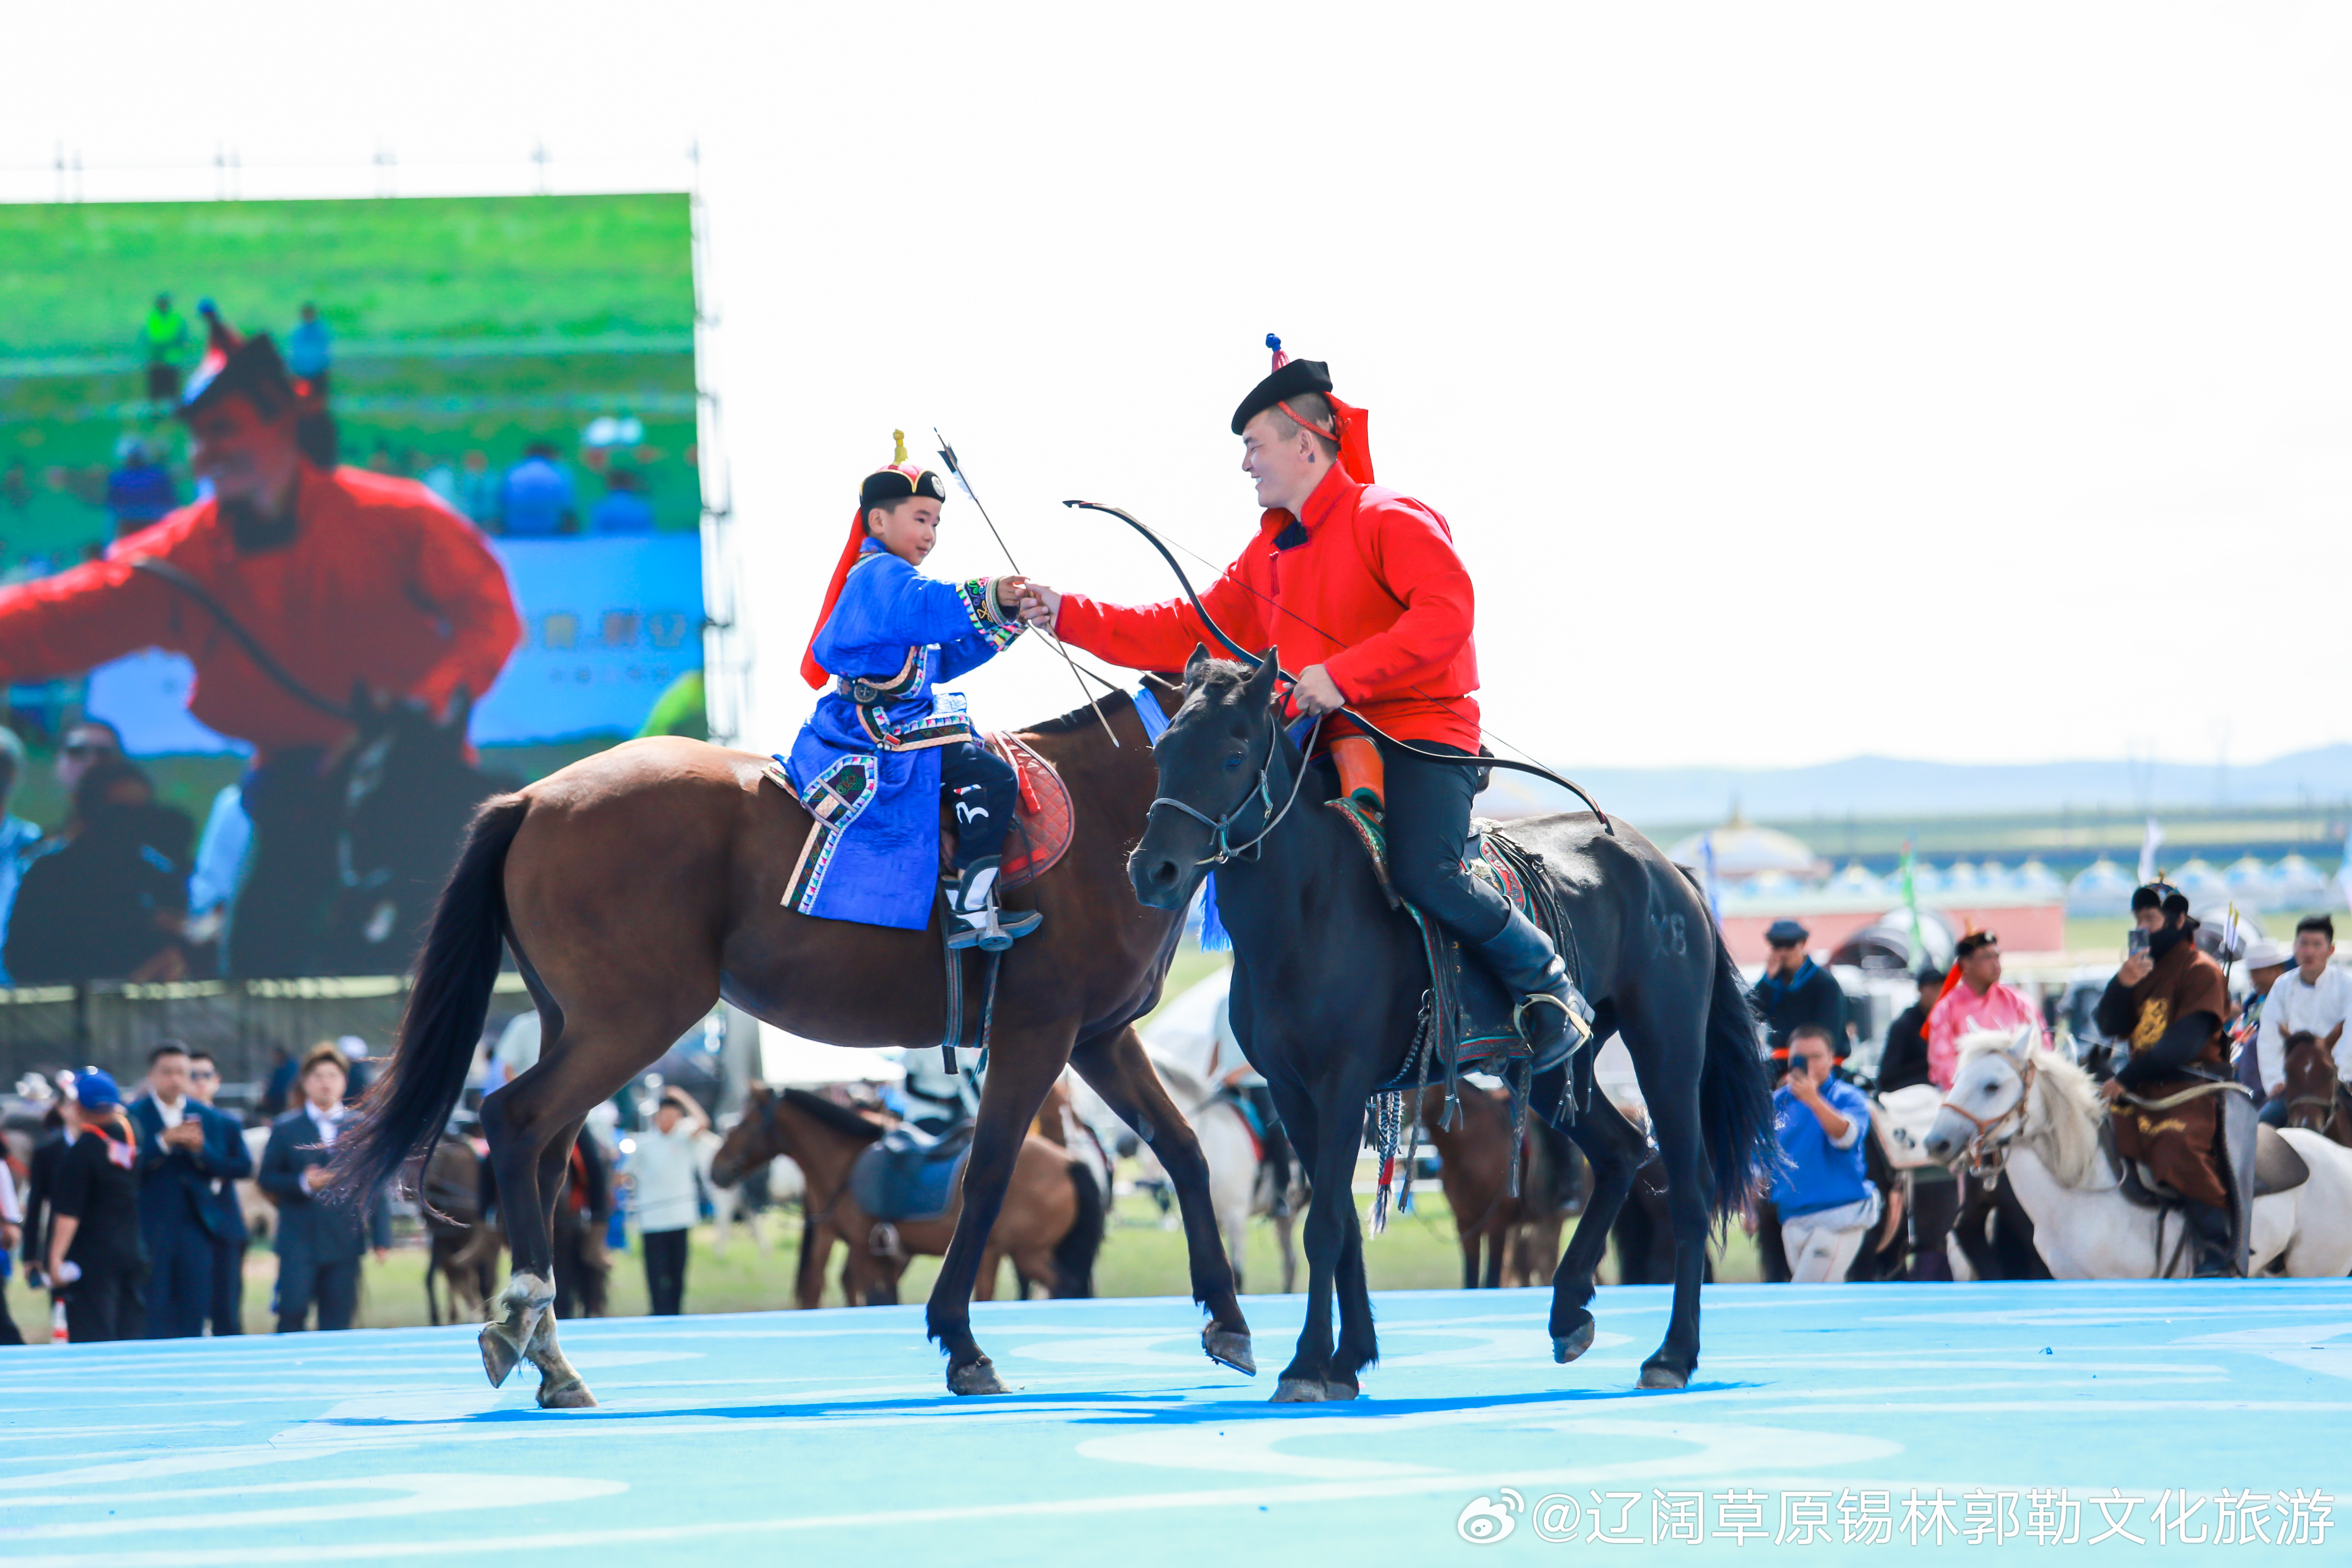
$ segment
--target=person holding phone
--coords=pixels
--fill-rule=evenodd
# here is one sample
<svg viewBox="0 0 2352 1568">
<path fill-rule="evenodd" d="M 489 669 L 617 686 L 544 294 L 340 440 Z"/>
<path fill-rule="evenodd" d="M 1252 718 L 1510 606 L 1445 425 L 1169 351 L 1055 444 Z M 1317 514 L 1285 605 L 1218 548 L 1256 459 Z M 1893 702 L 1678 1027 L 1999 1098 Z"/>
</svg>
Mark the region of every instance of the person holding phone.
<svg viewBox="0 0 2352 1568">
<path fill-rule="evenodd" d="M 2242 1237 L 2242 1207 L 2227 1176 L 2220 1096 L 2211 1092 L 2180 1100 L 2181 1093 L 2228 1077 L 2224 1022 L 2228 1010 L 2227 983 L 2218 962 L 2196 945 L 2197 922 L 2184 893 L 2159 882 L 2140 888 L 2133 894 L 2134 930 L 2126 961 L 2101 997 L 2094 1017 L 2102 1034 L 2128 1043 L 2128 1055 L 2101 1089 L 2113 1119 L 2116 1153 L 2144 1163 L 2159 1181 L 2179 1194 L 2198 1249 L 2197 1278 L 2235 1276 Z"/>
</svg>

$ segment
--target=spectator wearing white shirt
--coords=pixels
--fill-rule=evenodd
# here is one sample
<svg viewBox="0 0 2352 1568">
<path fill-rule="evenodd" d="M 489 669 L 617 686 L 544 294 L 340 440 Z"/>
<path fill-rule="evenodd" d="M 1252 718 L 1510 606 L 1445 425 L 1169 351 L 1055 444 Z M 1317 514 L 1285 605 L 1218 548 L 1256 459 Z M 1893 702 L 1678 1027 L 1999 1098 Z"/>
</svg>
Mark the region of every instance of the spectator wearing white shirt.
<svg viewBox="0 0 2352 1568">
<path fill-rule="evenodd" d="M 637 1135 L 630 1163 L 652 1314 L 674 1317 L 682 1311 L 689 1234 L 699 1215 L 696 1139 L 711 1126 L 708 1116 L 686 1090 L 672 1085 L 664 1089 L 650 1128 Z"/>
<path fill-rule="evenodd" d="M 2332 918 L 2324 914 L 2306 917 L 2298 923 L 2294 942 L 2295 969 L 2276 981 L 2264 1001 L 2256 1040 L 2258 1061 L 2267 1100 L 2263 1115 L 2275 1125 L 2284 1123 L 2287 1038 L 2306 1031 L 2319 1037 L 2333 1050 L 2339 1079 L 2352 1082 L 2352 1043 L 2344 1039 L 2346 1020 L 2352 1016 L 2352 975 L 2331 965 L 2335 949 Z"/>
</svg>

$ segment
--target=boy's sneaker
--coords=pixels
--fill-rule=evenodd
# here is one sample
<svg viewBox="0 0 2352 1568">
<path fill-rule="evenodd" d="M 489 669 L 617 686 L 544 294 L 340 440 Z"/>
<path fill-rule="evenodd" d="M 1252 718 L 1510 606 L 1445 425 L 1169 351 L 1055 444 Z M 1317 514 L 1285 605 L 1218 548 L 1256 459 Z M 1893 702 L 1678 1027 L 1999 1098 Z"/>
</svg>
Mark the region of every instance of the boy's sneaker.
<svg viewBox="0 0 2352 1568">
<path fill-rule="evenodd" d="M 1037 911 L 1004 911 L 998 903 L 996 894 L 1000 861 L 998 857 L 986 857 L 945 879 L 951 924 L 946 942 L 950 950 L 977 946 L 986 952 L 1003 952 L 1040 926 L 1043 918 Z"/>
</svg>

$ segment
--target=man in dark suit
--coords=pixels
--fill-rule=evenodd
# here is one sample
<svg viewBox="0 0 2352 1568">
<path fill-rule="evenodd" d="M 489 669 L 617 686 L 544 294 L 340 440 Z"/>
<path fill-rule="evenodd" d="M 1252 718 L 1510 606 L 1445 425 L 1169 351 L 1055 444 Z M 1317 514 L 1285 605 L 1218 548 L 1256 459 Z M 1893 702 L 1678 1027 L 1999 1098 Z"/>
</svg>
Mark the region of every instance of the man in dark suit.
<svg viewBox="0 0 2352 1568">
<path fill-rule="evenodd" d="M 274 1121 L 257 1181 L 279 1205 L 275 1247 L 278 1259 L 277 1306 L 278 1333 L 304 1331 L 314 1300 L 320 1331 L 348 1330 L 356 1308 L 361 1256 L 372 1247 L 381 1263 L 390 1245 L 389 1205 L 382 1188 L 364 1194 L 324 1194 L 333 1145 L 349 1118 L 342 1100 L 349 1079 L 347 1059 L 333 1044 L 320 1044 L 304 1057 L 297 1082 L 304 1102 Z"/>
<path fill-rule="evenodd" d="M 233 1124 L 191 1094 L 191 1058 L 184 1044 L 166 1039 L 152 1049 L 147 1078 L 149 1092 L 131 1104 L 128 1112 L 139 1142 L 140 1215 L 150 1267 L 147 1298 L 147 1338 L 201 1337 L 212 1299 L 218 1223 L 214 1182 L 251 1173 L 251 1162 Z"/>
<path fill-rule="evenodd" d="M 214 1337 L 242 1334 L 243 1268 L 250 1238 L 237 1186 L 238 1179 L 252 1175 L 255 1165 L 238 1118 L 222 1111 L 220 1116 L 234 1143 L 236 1163 L 243 1168 L 217 1175 L 212 1184 L 214 1253 L 212 1297 L 206 1314 Z M 217 1061 L 208 1051 L 198 1049 L 189 1052 L 190 1095 L 206 1108 L 212 1108 L 222 1081 Z"/>
</svg>

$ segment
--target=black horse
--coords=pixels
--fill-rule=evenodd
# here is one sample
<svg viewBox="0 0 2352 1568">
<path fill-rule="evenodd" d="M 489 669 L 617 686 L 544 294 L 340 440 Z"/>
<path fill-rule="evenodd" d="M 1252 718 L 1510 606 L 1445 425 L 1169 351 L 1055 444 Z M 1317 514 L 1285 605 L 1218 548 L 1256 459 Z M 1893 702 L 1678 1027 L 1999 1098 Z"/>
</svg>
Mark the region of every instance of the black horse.
<svg viewBox="0 0 2352 1568">
<path fill-rule="evenodd" d="M 1340 815 L 1321 805 L 1338 791 L 1328 768 L 1308 765 L 1278 721 L 1277 667 L 1269 654 L 1254 672 L 1198 651 L 1188 666 L 1184 703 L 1156 747 L 1160 797 L 1184 809 L 1154 809 L 1129 861 L 1129 878 L 1143 904 L 1181 909 L 1214 862 L 1220 912 L 1234 941 L 1232 1026 L 1246 1057 L 1267 1079 L 1316 1194 L 1304 1230 L 1311 1274 L 1307 1321 L 1275 1398 L 1297 1401 L 1352 1398 L 1377 1350 L 1351 1185 L 1367 1097 L 1401 1075 L 1415 1037 L 1430 974 L 1412 919 L 1388 907 L 1370 860 Z M 1538 855 L 1575 938 L 1580 983 L 1597 1008 L 1594 1039 L 1620 1032 L 1632 1054 L 1666 1173 L 1675 1244 L 1675 1301 L 1666 1338 L 1642 1370 L 1643 1387 L 1683 1387 L 1699 1357 L 1699 1294 L 1710 1219 L 1740 1206 L 1774 1156 L 1770 1093 L 1746 990 L 1693 883 L 1643 837 L 1589 813 L 1514 823 L 1510 837 Z M 1602 1098 L 1593 1096 L 1569 1129 L 1594 1168 L 1593 1196 L 1556 1272 L 1549 1325 L 1557 1362 L 1571 1361 L 1593 1342 L 1593 1275 L 1645 1142 Z M 1533 1082 L 1534 1111 L 1551 1118 L 1568 1089 L 1569 1070 L 1556 1068 Z M 1590 1083 L 1590 1052 L 1572 1059 L 1580 1089 Z M 1339 1295 L 1339 1342 L 1331 1344 L 1334 1285 Z"/>
</svg>

